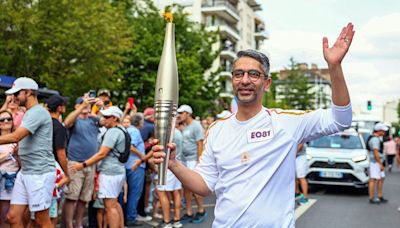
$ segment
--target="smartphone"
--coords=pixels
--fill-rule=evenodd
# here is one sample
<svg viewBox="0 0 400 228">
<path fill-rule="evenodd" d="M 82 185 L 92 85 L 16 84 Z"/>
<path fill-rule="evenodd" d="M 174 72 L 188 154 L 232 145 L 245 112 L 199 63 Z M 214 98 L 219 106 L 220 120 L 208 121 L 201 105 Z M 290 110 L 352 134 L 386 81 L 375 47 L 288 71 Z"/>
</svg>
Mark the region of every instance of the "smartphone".
<svg viewBox="0 0 400 228">
<path fill-rule="evenodd" d="M 129 106 L 130 104 L 130 109 L 133 109 L 134 103 L 134 98 L 133 97 L 129 97 L 128 100 Z"/>
<path fill-rule="evenodd" d="M 96 96 L 96 91 L 94 90 L 90 90 L 89 93 L 89 97 L 91 98 L 95 98 Z"/>
</svg>

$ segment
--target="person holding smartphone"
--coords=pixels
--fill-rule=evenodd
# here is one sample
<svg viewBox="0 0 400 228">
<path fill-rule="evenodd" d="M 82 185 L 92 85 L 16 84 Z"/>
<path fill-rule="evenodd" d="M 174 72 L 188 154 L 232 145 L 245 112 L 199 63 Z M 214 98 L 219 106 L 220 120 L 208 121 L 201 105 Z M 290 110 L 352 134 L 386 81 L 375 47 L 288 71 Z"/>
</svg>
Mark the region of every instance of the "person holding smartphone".
<svg viewBox="0 0 400 228">
<path fill-rule="evenodd" d="M 91 113 L 94 115 L 98 115 L 100 110 L 105 109 L 112 106 L 111 98 L 111 94 L 109 90 L 107 89 L 100 89 L 97 93 L 98 102 L 92 106 L 92 108 Z"/>
</svg>

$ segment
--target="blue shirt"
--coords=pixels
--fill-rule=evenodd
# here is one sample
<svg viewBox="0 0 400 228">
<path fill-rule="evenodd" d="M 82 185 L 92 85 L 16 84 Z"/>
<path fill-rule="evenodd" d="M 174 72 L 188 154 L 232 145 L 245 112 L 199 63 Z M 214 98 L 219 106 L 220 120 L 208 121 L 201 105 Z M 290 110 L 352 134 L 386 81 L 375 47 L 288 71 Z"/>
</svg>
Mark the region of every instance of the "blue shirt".
<svg viewBox="0 0 400 228">
<path fill-rule="evenodd" d="M 127 132 L 128 132 L 131 138 L 131 144 L 136 147 L 137 151 L 138 149 L 143 156 L 145 154 L 144 143 L 139 130 L 135 127 L 133 126 L 131 126 L 127 128 Z M 136 155 L 134 153 L 130 153 L 130 155 L 127 162 L 125 164 L 125 168 L 127 169 L 131 169 L 131 167 L 134 163 L 134 161 L 139 160 L 141 159 Z M 145 163 L 143 163 L 139 166 L 145 168 Z"/>
<path fill-rule="evenodd" d="M 143 128 L 140 129 L 140 133 L 142 138 L 144 142 L 146 141 L 153 136 L 154 132 L 154 123 L 151 122 L 147 120 L 144 120 L 144 123 Z"/>
<path fill-rule="evenodd" d="M 99 145 L 98 144 L 97 138 L 99 131 L 98 127 L 94 119 L 90 118 L 80 118 L 78 117 L 74 123 L 73 127 L 70 128 L 70 137 L 68 147 L 68 160 L 81 162 L 86 160 L 96 153 L 98 150 Z"/>
</svg>

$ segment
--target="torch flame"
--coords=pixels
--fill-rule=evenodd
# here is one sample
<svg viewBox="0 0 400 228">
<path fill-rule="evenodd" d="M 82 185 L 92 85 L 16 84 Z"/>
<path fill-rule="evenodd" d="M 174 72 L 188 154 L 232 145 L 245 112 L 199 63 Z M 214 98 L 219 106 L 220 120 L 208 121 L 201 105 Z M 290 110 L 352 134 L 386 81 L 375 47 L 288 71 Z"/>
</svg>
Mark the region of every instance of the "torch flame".
<svg viewBox="0 0 400 228">
<path fill-rule="evenodd" d="M 165 19 L 168 23 L 172 23 L 173 19 L 173 14 L 170 12 L 164 12 L 163 15 Z"/>
</svg>

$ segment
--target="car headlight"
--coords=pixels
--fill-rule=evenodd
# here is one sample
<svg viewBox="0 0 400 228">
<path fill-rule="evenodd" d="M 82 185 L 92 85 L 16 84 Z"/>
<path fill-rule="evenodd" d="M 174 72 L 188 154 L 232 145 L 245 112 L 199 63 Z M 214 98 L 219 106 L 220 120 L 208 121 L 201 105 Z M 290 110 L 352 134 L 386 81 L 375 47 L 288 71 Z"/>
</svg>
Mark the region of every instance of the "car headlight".
<svg viewBox="0 0 400 228">
<path fill-rule="evenodd" d="M 307 159 L 307 160 L 311 160 L 312 158 L 312 156 L 308 154 L 306 155 Z"/>
<path fill-rule="evenodd" d="M 365 155 L 359 155 L 352 158 L 353 163 L 354 162 L 359 162 L 367 160 L 367 156 Z"/>
</svg>

